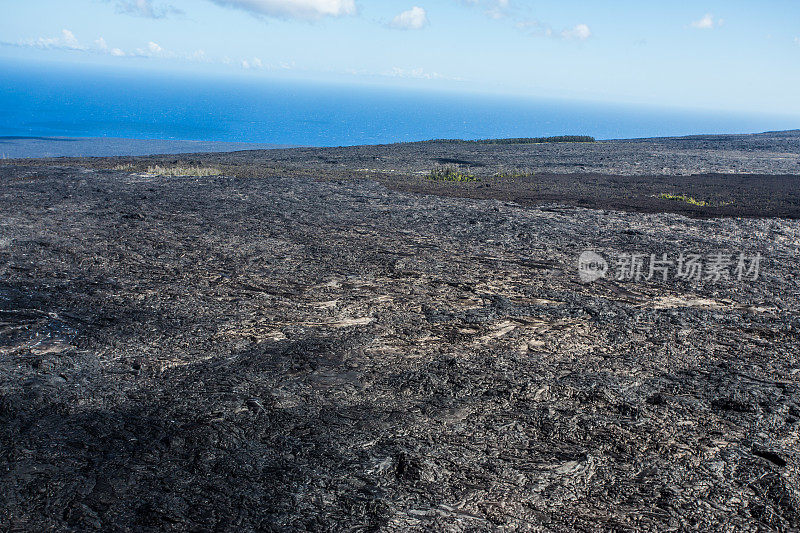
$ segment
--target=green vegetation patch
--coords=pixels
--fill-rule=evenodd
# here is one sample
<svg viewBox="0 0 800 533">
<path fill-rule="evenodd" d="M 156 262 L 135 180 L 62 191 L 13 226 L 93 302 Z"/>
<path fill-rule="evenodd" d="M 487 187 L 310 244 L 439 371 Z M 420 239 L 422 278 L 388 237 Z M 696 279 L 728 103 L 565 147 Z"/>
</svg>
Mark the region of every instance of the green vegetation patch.
<svg viewBox="0 0 800 533">
<path fill-rule="evenodd" d="M 156 165 L 154 166 L 149 166 L 145 172 L 150 175 L 165 176 L 197 177 L 216 176 L 221 175 L 222 171 L 220 169 L 213 167 L 191 166 L 166 166 Z"/>
<path fill-rule="evenodd" d="M 693 197 L 683 194 L 660 193 L 657 198 L 668 200 L 681 202 L 700 207 L 721 207 L 733 204 L 733 201 L 731 201 L 716 203 L 709 201 L 696 199 Z"/>
<path fill-rule="evenodd" d="M 426 179 L 436 181 L 470 182 L 481 181 L 476 177 L 454 166 L 443 166 L 441 167 L 436 167 L 429 172 L 425 177 Z"/>
</svg>

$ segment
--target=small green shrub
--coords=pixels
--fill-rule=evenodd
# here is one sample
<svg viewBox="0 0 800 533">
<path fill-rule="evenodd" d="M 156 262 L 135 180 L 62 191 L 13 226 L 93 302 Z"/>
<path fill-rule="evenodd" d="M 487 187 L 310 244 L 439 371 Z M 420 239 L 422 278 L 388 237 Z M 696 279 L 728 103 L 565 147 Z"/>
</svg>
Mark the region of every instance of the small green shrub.
<svg viewBox="0 0 800 533">
<path fill-rule="evenodd" d="M 480 180 L 474 176 L 461 170 L 457 167 L 453 166 L 443 166 L 432 169 L 425 177 L 429 180 L 438 181 L 471 182 Z"/>
</svg>

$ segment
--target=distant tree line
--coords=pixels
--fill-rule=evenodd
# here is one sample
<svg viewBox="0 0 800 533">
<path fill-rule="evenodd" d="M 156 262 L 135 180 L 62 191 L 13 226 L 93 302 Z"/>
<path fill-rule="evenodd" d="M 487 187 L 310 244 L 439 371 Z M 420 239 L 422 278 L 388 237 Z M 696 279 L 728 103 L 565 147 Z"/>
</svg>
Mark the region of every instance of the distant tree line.
<svg viewBox="0 0 800 533">
<path fill-rule="evenodd" d="M 477 142 L 487 144 L 525 144 L 548 143 L 586 142 L 596 142 L 595 138 L 591 136 L 584 136 L 567 135 L 563 136 L 538 137 L 528 138 L 517 138 L 495 139 L 490 139 L 475 141 Z"/>
<path fill-rule="evenodd" d="M 596 142 L 595 138 L 591 136 L 564 135 L 564 136 L 537 137 L 523 138 L 488 139 L 476 140 L 452 139 L 435 139 L 419 142 L 426 143 L 455 143 L 466 142 L 486 144 L 526 144 L 549 143 L 587 142 Z"/>
</svg>

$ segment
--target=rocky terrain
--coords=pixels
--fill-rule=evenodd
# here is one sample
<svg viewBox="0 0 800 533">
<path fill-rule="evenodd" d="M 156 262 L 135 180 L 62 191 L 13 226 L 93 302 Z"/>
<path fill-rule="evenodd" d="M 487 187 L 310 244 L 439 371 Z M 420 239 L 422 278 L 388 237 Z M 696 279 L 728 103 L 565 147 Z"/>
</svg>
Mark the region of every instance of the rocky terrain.
<svg viewBox="0 0 800 533">
<path fill-rule="evenodd" d="M 184 156 L 121 157 L 106 159 L 63 159 L 98 168 L 120 165 L 142 170 L 153 164 L 182 164 L 213 165 L 234 176 L 259 178 L 265 175 L 319 179 L 369 179 L 399 191 L 483 199 L 495 199 L 527 206 L 558 203 L 591 208 L 644 212 L 672 212 L 694 217 L 738 216 L 796 218 L 800 217 L 800 134 L 800 130 L 752 135 L 713 136 L 607 141 L 592 143 L 557 143 L 510 145 L 455 141 L 436 141 L 390 145 L 248 151 L 223 154 L 195 154 Z M 455 184 L 428 180 L 424 177 L 433 169 L 449 165 L 476 178 L 476 182 Z M 685 195 L 708 203 L 703 207 L 661 199 L 660 195 Z"/>
<path fill-rule="evenodd" d="M 85 160 L 10 161 L 0 171 L 0 530 L 207 530 L 572 531 L 797 530 L 800 525 L 800 226 L 794 210 L 800 136 L 767 136 L 619 142 L 578 145 L 494 146 L 454 143 Z M 713 200 L 733 193 L 742 217 L 717 217 L 714 208 L 651 197 L 665 183 L 699 187 Z M 670 270 L 648 275 L 650 257 L 674 259 L 696 253 L 703 260 L 699 280 Z M 421 175 L 434 164 L 457 164 L 484 179 L 461 184 L 430 182 Z M 217 165 L 219 176 L 168 176 L 144 172 L 153 163 Z M 507 185 L 493 174 L 500 168 L 526 168 L 551 197 L 525 195 L 525 180 Z M 588 249 L 609 261 L 607 276 L 583 283 L 577 260 Z M 569 192 L 593 185 L 614 195 L 590 198 L 591 210 Z M 644 257 L 643 275 L 624 273 L 632 253 Z M 770 209 L 787 211 L 783 218 L 768 215 Z"/>
</svg>

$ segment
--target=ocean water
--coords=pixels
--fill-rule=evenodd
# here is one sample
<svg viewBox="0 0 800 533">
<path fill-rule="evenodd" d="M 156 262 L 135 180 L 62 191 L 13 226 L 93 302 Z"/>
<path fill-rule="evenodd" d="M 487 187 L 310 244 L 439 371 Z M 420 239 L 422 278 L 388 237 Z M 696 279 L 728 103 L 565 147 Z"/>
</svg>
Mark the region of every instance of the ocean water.
<svg viewBox="0 0 800 533">
<path fill-rule="evenodd" d="M 160 154 L 178 154 L 212 152 L 229 152 L 243 150 L 265 149 L 291 147 L 291 145 L 278 145 L 270 143 L 251 143 L 158 139 L 137 139 L 106 137 L 36 137 L 0 136 L 0 159 L 62 157 L 138 156 Z"/>
<path fill-rule="evenodd" d="M 307 82 L 272 81 L 265 79 L 229 79 L 183 75 L 173 76 L 80 68 L 75 69 L 31 67 L 3 64 L 0 79 L 0 137 L 99 137 L 121 139 L 150 139 L 283 145 L 332 146 L 387 143 L 442 138 L 464 139 L 560 135 L 564 134 L 591 135 L 599 139 L 665 136 L 706 133 L 738 133 L 797 128 L 799 120 L 789 117 L 728 114 L 574 102 L 393 89 L 382 87 L 331 85 Z M 113 145 L 121 153 L 125 151 L 124 141 Z"/>
</svg>

